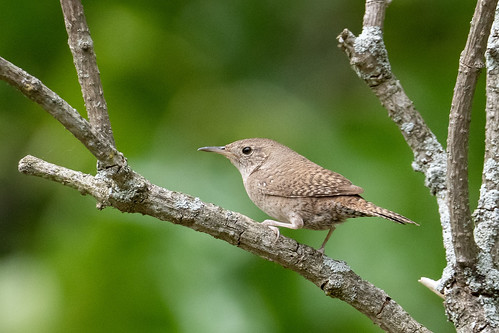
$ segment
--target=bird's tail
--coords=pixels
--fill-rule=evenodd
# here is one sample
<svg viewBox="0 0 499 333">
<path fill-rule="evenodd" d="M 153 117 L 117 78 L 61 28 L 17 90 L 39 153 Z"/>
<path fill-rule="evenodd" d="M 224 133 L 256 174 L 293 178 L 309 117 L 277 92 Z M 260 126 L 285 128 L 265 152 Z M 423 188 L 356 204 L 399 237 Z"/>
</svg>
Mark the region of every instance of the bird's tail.
<svg viewBox="0 0 499 333">
<path fill-rule="evenodd" d="M 342 203 L 349 208 L 350 208 L 365 216 L 376 216 L 402 224 L 414 224 L 420 226 L 417 223 L 399 214 L 384 208 L 377 206 L 370 202 L 365 200 L 361 197 L 357 195 L 357 200 L 354 201 L 348 200 L 343 201 Z M 353 206 L 348 205 L 351 203 Z M 354 196 L 349 198 L 355 198 Z"/>
<path fill-rule="evenodd" d="M 419 226 L 419 224 L 415 222 L 404 216 L 389 210 L 375 205 L 369 202 L 367 202 L 367 203 L 372 205 L 373 209 L 371 210 L 371 214 L 372 216 L 376 216 L 402 224 L 414 224 Z"/>
</svg>

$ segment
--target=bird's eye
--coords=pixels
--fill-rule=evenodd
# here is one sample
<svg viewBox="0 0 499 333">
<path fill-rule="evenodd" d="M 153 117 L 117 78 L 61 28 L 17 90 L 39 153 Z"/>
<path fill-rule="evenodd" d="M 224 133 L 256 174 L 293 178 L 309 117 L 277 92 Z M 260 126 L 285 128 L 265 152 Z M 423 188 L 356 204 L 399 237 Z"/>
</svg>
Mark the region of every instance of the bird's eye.
<svg viewBox="0 0 499 333">
<path fill-rule="evenodd" d="M 243 154 L 247 155 L 251 154 L 252 150 L 252 148 L 248 146 L 247 146 L 243 148 L 242 151 Z"/>
</svg>

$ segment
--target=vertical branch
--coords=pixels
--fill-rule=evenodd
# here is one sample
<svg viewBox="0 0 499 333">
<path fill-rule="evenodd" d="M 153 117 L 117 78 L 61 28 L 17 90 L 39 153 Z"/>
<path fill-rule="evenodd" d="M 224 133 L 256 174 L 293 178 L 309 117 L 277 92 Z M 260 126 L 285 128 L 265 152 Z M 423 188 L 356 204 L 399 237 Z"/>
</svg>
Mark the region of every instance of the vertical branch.
<svg viewBox="0 0 499 333">
<path fill-rule="evenodd" d="M 487 77 L 486 82 L 486 114 L 485 137 L 485 152 L 482 179 L 482 184 L 477 208 L 474 214 L 476 224 L 475 237 L 476 242 L 482 253 L 480 267 L 485 267 L 489 272 L 488 276 L 497 281 L 499 272 L 495 267 L 499 267 L 499 214 L 497 214 L 499 207 L 499 101 L 499 7 L 497 7 L 494 21 L 489 38 L 487 47 L 486 56 Z M 495 271 L 495 276 L 492 276 L 491 271 Z"/>
<path fill-rule="evenodd" d="M 485 151 L 484 168 L 482 180 L 485 187 L 488 191 L 499 191 L 499 172 L 498 168 L 499 162 L 499 73 L 499 6 L 496 9 L 496 15 L 487 46 L 486 59 L 487 74 L 486 89 L 487 98 L 486 105 Z M 498 207 L 496 202 L 496 208 Z"/>
<path fill-rule="evenodd" d="M 457 264 L 461 267 L 473 267 L 476 260 L 477 250 L 473 235 L 473 226 L 469 204 L 468 181 L 468 151 L 469 129 L 472 101 L 477 80 L 482 67 L 488 34 L 491 28 L 494 17 L 494 10 L 497 4 L 497 0 L 479 0 L 477 4 L 466 44 L 459 61 L 459 69 L 451 105 L 447 146 L 448 155 L 447 160 L 448 170 L 447 177 L 448 199 L 452 236 Z"/>
<path fill-rule="evenodd" d="M 82 5 L 80 0 L 60 0 L 66 28 L 68 35 L 68 43 L 73 56 L 74 63 L 88 115 L 90 123 L 96 131 L 101 133 L 113 145 L 115 145 L 113 134 L 107 110 L 107 105 L 103 95 L 103 91 L 92 40 L 89 29 L 87 24 Z"/>
<path fill-rule="evenodd" d="M 386 8 L 390 1 L 386 0 L 366 0 L 366 6 L 365 13 L 363 19 L 363 27 L 378 27 L 382 30 L 385 17 Z"/>
</svg>

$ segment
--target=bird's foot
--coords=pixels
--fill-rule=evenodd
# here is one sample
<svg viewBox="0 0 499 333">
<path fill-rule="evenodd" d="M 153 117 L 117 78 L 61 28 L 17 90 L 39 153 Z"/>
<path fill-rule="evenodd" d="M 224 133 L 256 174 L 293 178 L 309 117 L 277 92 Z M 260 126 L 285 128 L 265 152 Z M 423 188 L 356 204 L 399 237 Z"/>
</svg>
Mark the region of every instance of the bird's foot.
<svg viewBox="0 0 499 333">
<path fill-rule="evenodd" d="M 262 225 L 264 225 L 268 227 L 274 232 L 275 236 L 274 243 L 276 243 L 280 235 L 280 232 L 278 227 L 274 226 L 275 221 L 271 220 L 266 220 L 262 222 Z"/>
</svg>

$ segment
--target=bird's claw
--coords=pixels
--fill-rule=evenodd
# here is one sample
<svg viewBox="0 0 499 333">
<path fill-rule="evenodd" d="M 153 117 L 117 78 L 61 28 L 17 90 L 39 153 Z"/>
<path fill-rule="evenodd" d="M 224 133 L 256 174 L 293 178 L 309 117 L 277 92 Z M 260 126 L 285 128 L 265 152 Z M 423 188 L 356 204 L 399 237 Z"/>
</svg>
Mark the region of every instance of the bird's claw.
<svg viewBox="0 0 499 333">
<path fill-rule="evenodd" d="M 275 236 L 274 243 L 276 243 L 280 235 L 280 233 L 279 228 L 276 227 L 272 225 L 271 225 L 267 220 L 262 222 L 262 225 L 264 225 L 271 229 L 274 232 Z"/>
</svg>

